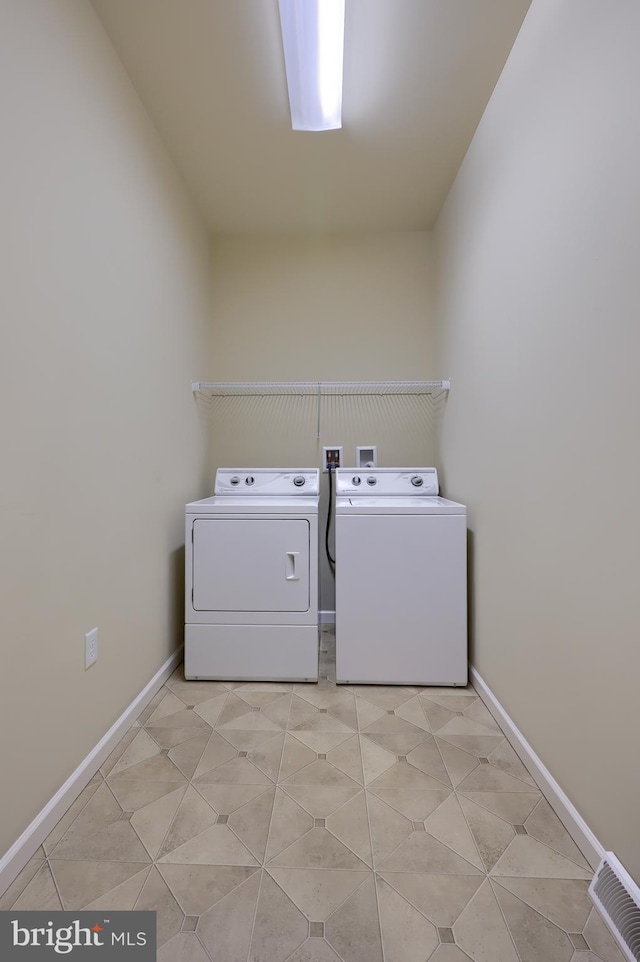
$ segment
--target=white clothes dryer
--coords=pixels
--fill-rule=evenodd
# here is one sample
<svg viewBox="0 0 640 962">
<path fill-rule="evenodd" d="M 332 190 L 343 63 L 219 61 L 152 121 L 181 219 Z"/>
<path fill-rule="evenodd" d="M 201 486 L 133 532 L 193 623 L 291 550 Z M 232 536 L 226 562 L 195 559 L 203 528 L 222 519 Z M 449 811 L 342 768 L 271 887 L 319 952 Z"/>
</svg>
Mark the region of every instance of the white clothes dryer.
<svg viewBox="0 0 640 962">
<path fill-rule="evenodd" d="M 466 506 L 438 496 L 438 481 L 436 468 L 344 468 L 336 470 L 335 531 L 336 587 L 336 674 L 338 683 L 454 686 L 468 683 L 467 642 Z"/>
<path fill-rule="evenodd" d="M 319 469 L 236 469 L 220 468 L 216 474 L 214 496 L 185 505 L 185 644 L 184 669 L 186 679 L 289 681 L 318 681 L 318 531 Z"/>
</svg>

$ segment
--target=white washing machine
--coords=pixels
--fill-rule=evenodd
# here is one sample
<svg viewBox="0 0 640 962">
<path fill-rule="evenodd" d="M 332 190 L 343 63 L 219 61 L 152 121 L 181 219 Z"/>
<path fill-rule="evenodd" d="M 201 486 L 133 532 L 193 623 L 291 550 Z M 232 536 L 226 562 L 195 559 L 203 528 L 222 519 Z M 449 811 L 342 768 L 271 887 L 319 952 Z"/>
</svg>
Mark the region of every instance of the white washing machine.
<svg viewBox="0 0 640 962">
<path fill-rule="evenodd" d="M 217 469 L 214 496 L 187 505 L 185 542 L 186 566 L 184 670 L 186 679 L 316 681 L 318 677 L 318 533 L 319 469 Z"/>
<path fill-rule="evenodd" d="M 436 468 L 344 468 L 336 470 L 335 531 L 336 587 L 336 673 L 338 683 L 429 685 L 466 685 L 468 676 L 466 542 L 466 506 L 438 496 L 438 481 Z"/>
</svg>

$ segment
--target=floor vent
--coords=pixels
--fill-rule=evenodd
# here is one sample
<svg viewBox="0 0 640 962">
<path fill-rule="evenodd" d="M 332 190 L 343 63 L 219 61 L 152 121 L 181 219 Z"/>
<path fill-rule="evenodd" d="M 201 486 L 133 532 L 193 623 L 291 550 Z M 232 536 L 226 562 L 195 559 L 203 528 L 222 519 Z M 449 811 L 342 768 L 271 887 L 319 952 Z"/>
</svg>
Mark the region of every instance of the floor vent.
<svg viewBox="0 0 640 962">
<path fill-rule="evenodd" d="M 613 853 L 607 851 L 589 887 L 589 894 L 608 924 L 628 962 L 640 962 L 640 889 L 629 875 Z"/>
</svg>

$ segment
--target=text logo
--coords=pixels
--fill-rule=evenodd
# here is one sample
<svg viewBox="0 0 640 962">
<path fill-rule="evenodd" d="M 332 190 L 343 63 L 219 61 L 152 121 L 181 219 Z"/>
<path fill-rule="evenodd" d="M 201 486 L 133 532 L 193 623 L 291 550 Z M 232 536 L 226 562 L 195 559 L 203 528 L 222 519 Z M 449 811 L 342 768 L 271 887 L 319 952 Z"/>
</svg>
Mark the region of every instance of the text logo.
<svg viewBox="0 0 640 962">
<path fill-rule="evenodd" d="M 35 911 L 31 912 L 0 912 L 0 959 L 4 962 L 29 962 L 70 956 L 74 962 L 85 962 L 89 960 L 108 962 L 156 962 L 156 913 L 143 911 L 116 911 L 103 915 L 91 912 Z"/>
</svg>

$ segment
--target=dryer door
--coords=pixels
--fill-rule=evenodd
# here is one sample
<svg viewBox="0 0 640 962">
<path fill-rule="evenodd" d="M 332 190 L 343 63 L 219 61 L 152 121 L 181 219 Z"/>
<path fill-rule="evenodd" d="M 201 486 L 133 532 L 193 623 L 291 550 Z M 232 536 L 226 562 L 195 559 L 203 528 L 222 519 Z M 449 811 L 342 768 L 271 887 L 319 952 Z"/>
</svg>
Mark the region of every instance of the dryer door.
<svg viewBox="0 0 640 962">
<path fill-rule="evenodd" d="M 307 611 L 310 603 L 309 574 L 310 527 L 308 520 L 298 519 L 277 520 L 212 518 L 194 520 L 193 528 L 193 608 L 200 611 L 280 611 L 284 612 Z"/>
</svg>

